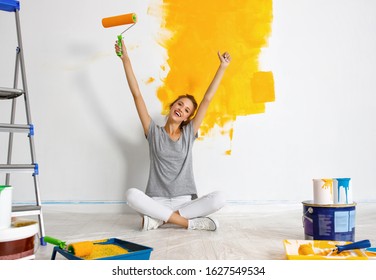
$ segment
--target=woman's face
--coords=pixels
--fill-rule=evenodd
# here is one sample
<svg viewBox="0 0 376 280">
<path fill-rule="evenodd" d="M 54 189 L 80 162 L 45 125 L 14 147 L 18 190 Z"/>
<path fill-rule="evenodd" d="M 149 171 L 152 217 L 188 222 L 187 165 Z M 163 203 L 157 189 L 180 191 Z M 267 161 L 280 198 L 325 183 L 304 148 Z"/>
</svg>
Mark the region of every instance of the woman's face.
<svg viewBox="0 0 376 280">
<path fill-rule="evenodd" d="M 172 106 L 170 110 L 170 117 L 174 119 L 175 121 L 180 122 L 186 121 L 191 115 L 194 109 L 194 106 L 192 102 L 189 98 L 183 97 L 175 102 Z"/>
</svg>

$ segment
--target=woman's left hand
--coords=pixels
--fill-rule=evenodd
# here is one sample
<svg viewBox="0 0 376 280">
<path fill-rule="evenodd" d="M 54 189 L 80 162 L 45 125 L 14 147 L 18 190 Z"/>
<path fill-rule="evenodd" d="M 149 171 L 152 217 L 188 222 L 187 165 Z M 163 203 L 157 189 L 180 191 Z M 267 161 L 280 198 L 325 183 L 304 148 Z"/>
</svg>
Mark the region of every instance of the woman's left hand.
<svg viewBox="0 0 376 280">
<path fill-rule="evenodd" d="M 227 66 L 228 66 L 231 60 L 231 57 L 229 53 L 227 52 L 222 53 L 224 54 L 220 54 L 219 50 L 218 52 L 218 56 L 222 65 Z"/>
</svg>

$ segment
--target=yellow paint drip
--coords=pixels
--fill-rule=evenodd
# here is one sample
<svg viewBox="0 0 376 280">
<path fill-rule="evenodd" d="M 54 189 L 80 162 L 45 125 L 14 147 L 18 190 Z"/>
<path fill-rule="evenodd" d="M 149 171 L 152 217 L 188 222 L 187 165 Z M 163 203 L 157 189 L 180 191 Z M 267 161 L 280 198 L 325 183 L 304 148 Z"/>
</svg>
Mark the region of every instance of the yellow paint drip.
<svg viewBox="0 0 376 280">
<path fill-rule="evenodd" d="M 217 53 L 227 51 L 231 54 L 232 61 L 210 106 L 200 131 L 201 136 L 207 135 L 210 130 L 217 126 L 223 129 L 227 123 L 233 123 L 237 117 L 265 112 L 265 102 L 274 101 L 274 84 L 270 71 L 260 75 L 258 59 L 262 48 L 267 46 L 267 40 L 271 33 L 272 13 L 272 0 L 205 0 L 194 0 L 186 1 L 164 0 L 158 12 L 149 10 L 149 14 L 154 15 L 162 11 L 162 27 L 168 34 L 160 37 L 160 43 L 167 51 L 167 63 L 170 69 L 164 80 L 164 84 L 157 90 L 157 95 L 163 106 L 163 114 L 167 114 L 169 104 L 178 96 L 186 93 L 193 94 L 196 98 L 200 102 L 219 64 Z M 224 132 L 232 139 L 233 134 L 232 127 Z M 256 84 L 252 86 L 252 76 L 253 80 Z"/>
<path fill-rule="evenodd" d="M 324 183 L 322 187 L 324 189 L 328 189 L 329 187 L 330 191 L 331 195 L 333 192 L 333 179 L 321 179 L 325 182 Z"/>
</svg>

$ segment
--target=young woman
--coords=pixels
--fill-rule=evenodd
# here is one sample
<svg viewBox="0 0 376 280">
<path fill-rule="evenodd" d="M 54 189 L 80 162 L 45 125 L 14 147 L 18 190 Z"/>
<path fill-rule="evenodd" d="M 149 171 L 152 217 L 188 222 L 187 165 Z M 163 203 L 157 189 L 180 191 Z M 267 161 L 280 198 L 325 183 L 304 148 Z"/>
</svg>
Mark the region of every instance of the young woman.
<svg viewBox="0 0 376 280">
<path fill-rule="evenodd" d="M 156 125 L 150 116 L 139 88 L 124 42 L 123 40 L 121 50 L 116 41 L 115 48 L 116 53 L 122 52 L 120 58 L 123 64 L 126 77 L 147 140 L 149 144 L 150 162 L 149 177 L 145 193 L 135 188 L 127 189 L 126 198 L 128 205 L 143 216 L 143 230 L 156 229 L 166 223 L 174 224 L 187 229 L 196 230 L 206 230 L 215 231 L 218 227 L 218 222 L 207 216 L 222 208 L 225 204 L 225 199 L 223 193 L 217 191 L 198 198 L 193 172 L 192 161 L 192 152 L 193 144 L 198 135 L 198 131 L 207 111 L 209 105 L 231 60 L 229 53 L 218 54 L 220 64 L 199 106 L 193 96 L 188 94 L 179 96 L 176 100 L 171 103 L 165 126 Z"/>
</svg>

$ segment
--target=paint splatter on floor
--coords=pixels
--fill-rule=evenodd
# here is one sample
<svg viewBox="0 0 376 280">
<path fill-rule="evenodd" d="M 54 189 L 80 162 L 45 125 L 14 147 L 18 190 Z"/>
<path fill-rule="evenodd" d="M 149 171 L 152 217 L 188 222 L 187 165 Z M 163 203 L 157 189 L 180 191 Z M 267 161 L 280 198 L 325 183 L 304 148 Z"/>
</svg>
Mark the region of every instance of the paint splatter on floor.
<svg viewBox="0 0 376 280">
<path fill-rule="evenodd" d="M 166 114 L 170 103 L 179 95 L 187 93 L 192 94 L 200 101 L 212 79 L 219 64 L 217 51 L 223 52 L 228 51 L 232 57 L 232 61 L 210 106 L 200 131 L 200 136 L 206 136 L 214 127 L 218 127 L 223 135 L 227 135 L 231 140 L 233 136 L 233 123 L 238 116 L 243 116 L 265 112 L 265 102 L 271 102 L 275 101 L 273 73 L 260 71 L 259 58 L 262 48 L 267 47 L 268 39 L 271 34 L 271 27 L 273 18 L 272 7 L 272 0 L 234 0 L 230 1 L 222 0 L 195 0 L 185 1 L 163 0 L 157 6 L 150 6 L 149 14 L 154 15 L 159 14 L 162 18 L 161 28 L 165 31 L 159 39 L 159 43 L 167 50 L 168 73 L 163 81 L 163 85 L 158 89 L 157 95 L 164 109 L 162 113 Z M 231 154 L 231 150 L 225 153 Z"/>
</svg>

